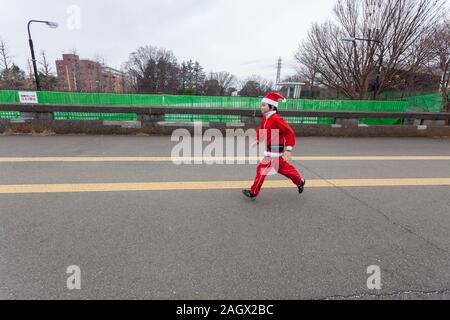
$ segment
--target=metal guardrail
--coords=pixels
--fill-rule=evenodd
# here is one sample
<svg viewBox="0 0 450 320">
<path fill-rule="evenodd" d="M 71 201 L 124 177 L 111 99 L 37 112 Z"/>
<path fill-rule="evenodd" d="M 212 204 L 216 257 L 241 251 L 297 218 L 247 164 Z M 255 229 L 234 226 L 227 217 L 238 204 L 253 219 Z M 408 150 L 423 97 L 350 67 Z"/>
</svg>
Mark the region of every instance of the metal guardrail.
<svg viewBox="0 0 450 320">
<path fill-rule="evenodd" d="M 249 109 L 202 108 L 194 107 L 152 107 L 144 106 L 140 107 L 116 106 L 56 105 L 48 105 L 0 104 L 0 111 L 15 111 L 35 113 L 69 112 L 92 113 L 128 113 L 140 115 L 190 114 L 213 115 L 237 115 L 251 117 L 261 117 L 259 110 Z M 351 111 L 328 111 L 306 110 L 279 110 L 280 114 L 284 116 L 301 117 L 315 117 L 324 118 L 347 119 L 375 118 L 382 119 L 405 119 L 428 120 L 445 120 L 450 121 L 450 113 L 430 113 L 408 112 L 367 112 L 363 111 L 359 112 Z"/>
</svg>

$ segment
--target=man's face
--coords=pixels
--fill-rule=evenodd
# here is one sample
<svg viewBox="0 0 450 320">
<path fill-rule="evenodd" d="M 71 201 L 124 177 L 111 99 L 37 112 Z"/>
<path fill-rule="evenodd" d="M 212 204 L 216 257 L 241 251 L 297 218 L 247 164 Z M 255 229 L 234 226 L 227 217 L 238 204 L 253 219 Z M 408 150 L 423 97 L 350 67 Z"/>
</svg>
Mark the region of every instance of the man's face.
<svg viewBox="0 0 450 320">
<path fill-rule="evenodd" d="M 269 112 L 270 111 L 270 107 L 269 104 L 265 103 L 262 103 L 261 106 L 261 110 L 262 114 L 265 114 Z"/>
</svg>

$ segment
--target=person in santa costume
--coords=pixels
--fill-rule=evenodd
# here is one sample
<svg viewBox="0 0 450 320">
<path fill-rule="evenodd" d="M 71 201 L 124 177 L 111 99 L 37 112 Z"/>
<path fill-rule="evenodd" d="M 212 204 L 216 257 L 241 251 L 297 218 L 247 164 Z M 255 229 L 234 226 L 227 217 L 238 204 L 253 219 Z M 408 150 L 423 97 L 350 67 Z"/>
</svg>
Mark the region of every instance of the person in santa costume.
<svg viewBox="0 0 450 320">
<path fill-rule="evenodd" d="M 257 140 L 254 145 L 265 142 L 267 148 L 264 153 L 264 157 L 258 166 L 255 180 L 253 186 L 248 190 L 243 190 L 243 194 L 252 200 L 256 198 L 259 194 L 267 175 L 274 170 L 290 179 L 298 188 L 299 194 L 303 193 L 306 180 L 302 178 L 301 174 L 289 163 L 292 159 L 292 151 L 296 143 L 296 137 L 294 131 L 289 125 L 278 113 L 277 109 L 279 99 L 286 103 L 286 99 L 281 94 L 274 92 L 270 92 L 263 98 L 261 108 L 263 116 L 260 128 L 257 132 Z"/>
</svg>

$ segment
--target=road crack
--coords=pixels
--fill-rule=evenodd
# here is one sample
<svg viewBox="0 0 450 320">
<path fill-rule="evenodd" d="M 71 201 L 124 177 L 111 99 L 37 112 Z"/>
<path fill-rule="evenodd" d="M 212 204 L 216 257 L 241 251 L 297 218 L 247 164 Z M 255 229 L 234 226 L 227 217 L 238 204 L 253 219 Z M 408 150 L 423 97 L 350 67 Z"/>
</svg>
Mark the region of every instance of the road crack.
<svg viewBox="0 0 450 320">
<path fill-rule="evenodd" d="M 416 237 L 420 239 L 436 249 L 446 254 L 450 254 L 450 251 L 441 247 L 437 244 L 417 233 L 411 229 L 392 218 L 386 213 L 380 209 L 376 207 L 371 206 L 370 204 L 354 195 L 347 190 L 342 187 L 335 184 L 331 181 L 310 168 L 302 164 L 302 166 L 328 183 L 336 188 L 341 192 L 347 195 L 347 196 L 360 203 L 364 206 L 375 211 L 391 224 Z"/>
<path fill-rule="evenodd" d="M 403 295 L 417 295 L 430 296 L 439 295 L 450 294 L 450 289 L 443 289 L 439 290 L 428 291 L 416 290 L 406 290 L 393 292 L 389 293 L 371 294 L 363 293 L 359 294 L 343 295 L 335 295 L 312 299 L 315 300 L 348 300 L 355 299 L 378 298 L 390 298 L 399 297 Z"/>
</svg>

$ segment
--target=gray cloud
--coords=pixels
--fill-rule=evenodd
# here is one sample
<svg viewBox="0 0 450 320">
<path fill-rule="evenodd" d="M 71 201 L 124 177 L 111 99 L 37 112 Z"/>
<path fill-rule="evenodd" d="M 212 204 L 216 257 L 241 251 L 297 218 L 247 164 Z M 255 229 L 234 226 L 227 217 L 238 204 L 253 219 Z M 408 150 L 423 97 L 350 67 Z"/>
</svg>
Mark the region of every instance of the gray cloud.
<svg viewBox="0 0 450 320">
<path fill-rule="evenodd" d="M 111 1 L 63 0 L 42 0 L 38 1 L 24 0 L 0 0 L 0 7 L 5 8 L 0 21 L 0 37 L 7 41 L 11 53 L 19 65 L 24 69 L 29 55 L 26 28 L 26 24 L 29 19 L 53 20 L 61 24 L 59 29 L 50 29 L 43 25 L 34 25 L 32 31 L 37 51 L 44 49 L 53 61 L 63 53 L 75 49 L 82 58 L 93 58 L 101 55 L 110 66 L 118 68 L 127 60 L 129 54 L 141 45 L 151 45 L 171 49 L 180 60 L 192 58 L 199 61 L 207 71 L 216 71 L 227 70 L 242 79 L 254 73 L 273 80 L 276 74 L 276 60 L 281 55 L 286 61 L 283 75 L 293 74 L 292 56 L 313 21 L 324 21 L 330 14 L 336 0 L 271 0 L 166 0 L 162 1 L 148 0 Z M 67 8 L 71 5 L 77 5 L 81 10 L 81 30 L 69 30 L 67 26 Z"/>
</svg>

